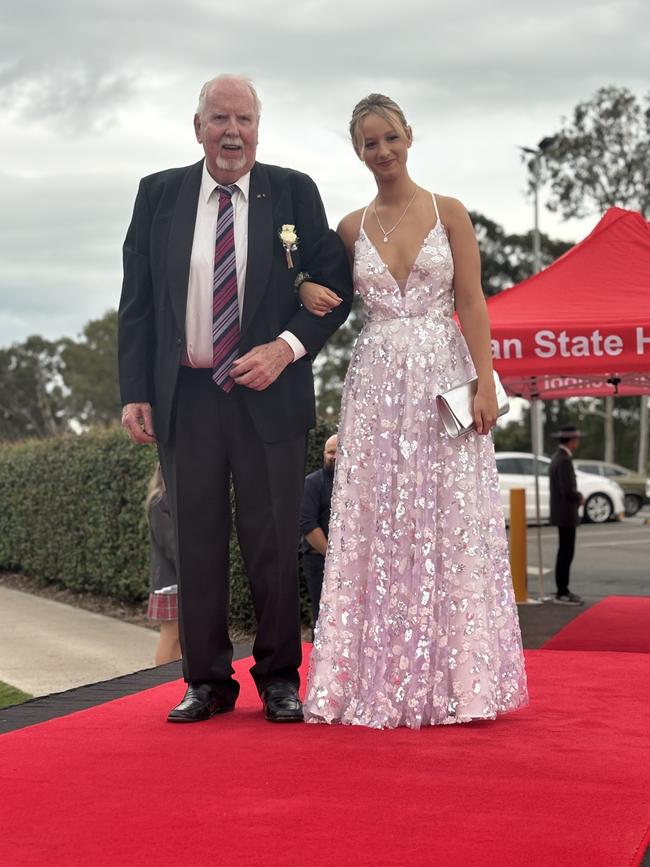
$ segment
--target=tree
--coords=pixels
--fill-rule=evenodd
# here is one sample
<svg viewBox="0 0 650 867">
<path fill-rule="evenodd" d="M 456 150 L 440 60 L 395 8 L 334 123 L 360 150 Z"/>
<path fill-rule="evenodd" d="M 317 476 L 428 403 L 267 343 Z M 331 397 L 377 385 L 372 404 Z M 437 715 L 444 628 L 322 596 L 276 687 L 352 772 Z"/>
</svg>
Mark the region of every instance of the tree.
<svg viewBox="0 0 650 867">
<path fill-rule="evenodd" d="M 639 211 L 646 216 L 650 213 L 650 92 L 645 99 L 646 108 L 629 89 L 610 86 L 599 89 L 591 99 L 580 103 L 575 107 L 571 120 L 564 119 L 558 132 L 544 138 L 541 180 L 551 188 L 547 206 L 549 210 L 560 213 L 565 218 L 580 218 L 594 213 L 600 215 L 609 207 L 617 206 Z M 529 164 L 532 179 L 533 166 Z"/>
<path fill-rule="evenodd" d="M 62 374 L 61 348 L 59 344 L 48 341 L 39 336 L 32 336 L 23 342 L 0 350 L 0 440 L 15 440 L 30 437 L 41 438 L 59 433 L 67 429 L 64 388 Z"/>
<path fill-rule="evenodd" d="M 111 310 L 100 319 L 87 322 L 79 341 L 68 338 L 53 342 L 34 335 L 25 341 L 0 350 L 0 440 L 12 440 L 33 437 L 41 438 L 69 430 L 71 423 L 78 429 L 96 424 L 106 425 L 118 418 L 120 405 L 117 372 L 117 312 Z"/>
<path fill-rule="evenodd" d="M 66 410 L 70 418 L 83 426 L 96 424 L 107 425 L 119 418 L 120 402 L 117 368 L 117 312 L 111 309 L 101 318 L 87 323 L 79 340 L 65 339 L 62 343 L 63 376 L 68 393 L 66 400 Z"/>
<path fill-rule="evenodd" d="M 550 455 L 557 447 L 557 441 L 552 434 L 565 424 L 573 423 L 586 434 L 580 445 L 580 457 L 588 459 L 611 460 L 629 468 L 634 467 L 637 443 L 636 439 L 639 421 L 639 408 L 638 399 L 631 397 L 618 397 L 610 420 L 606 405 L 608 398 L 596 398 L 588 397 L 549 401 L 544 404 L 548 423 L 545 433 L 544 452 Z M 610 423 L 614 426 L 616 450 L 608 457 L 605 451 L 607 440 L 607 427 Z"/>
<path fill-rule="evenodd" d="M 526 407 L 522 410 L 521 419 L 510 421 L 504 425 L 497 425 L 494 429 L 494 440 L 496 451 L 520 451 L 527 452 L 531 451 L 531 434 L 530 411 L 530 407 Z"/>
<path fill-rule="evenodd" d="M 644 410 L 647 418 L 647 410 L 643 406 L 643 402 L 633 397 L 616 398 L 616 408 L 614 414 L 615 436 L 616 446 L 615 461 L 629 468 L 634 468 L 637 462 L 639 448 L 638 437 L 640 418 L 640 410 Z"/>
<path fill-rule="evenodd" d="M 646 218 L 650 213 L 650 92 L 645 98 L 645 105 L 628 89 L 610 86 L 600 88 L 591 99 L 580 103 L 574 108 L 572 120 L 564 120 L 558 132 L 540 141 L 541 161 L 530 160 L 529 165 L 531 188 L 535 181 L 535 171 L 541 169 L 539 179 L 551 188 L 547 205 L 549 210 L 559 212 L 565 219 L 583 217 L 589 214 L 602 214 L 608 207 L 617 206 L 640 211 Z M 646 473 L 648 462 L 648 419 L 647 400 L 644 396 L 639 403 L 640 432 L 637 466 L 639 472 Z M 613 402 L 610 401 L 610 416 L 607 427 L 613 437 Z M 614 442 L 607 443 L 607 452 L 614 453 Z"/>
<path fill-rule="evenodd" d="M 525 234 L 506 234 L 501 226 L 478 212 L 470 212 L 479 245 L 481 260 L 482 282 L 484 294 L 488 297 L 531 276 L 535 271 L 532 231 Z M 546 267 L 574 245 L 570 242 L 553 239 L 540 232 L 541 261 L 542 267 Z"/>
</svg>

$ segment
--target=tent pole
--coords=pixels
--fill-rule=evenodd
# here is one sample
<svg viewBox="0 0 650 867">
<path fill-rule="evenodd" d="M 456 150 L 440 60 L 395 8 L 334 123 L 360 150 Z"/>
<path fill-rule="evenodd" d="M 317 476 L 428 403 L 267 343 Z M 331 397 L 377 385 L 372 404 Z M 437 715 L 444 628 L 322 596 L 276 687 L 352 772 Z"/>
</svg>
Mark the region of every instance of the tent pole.
<svg viewBox="0 0 650 867">
<path fill-rule="evenodd" d="M 541 423 L 541 410 L 539 397 L 534 396 L 531 402 L 531 429 L 534 460 L 535 504 L 536 514 L 536 528 L 537 554 L 539 574 L 539 602 L 543 601 L 544 597 L 544 576 L 542 546 L 541 521 L 540 495 L 539 484 L 539 459 L 542 449 L 542 444 L 540 441 Z"/>
<path fill-rule="evenodd" d="M 646 478 L 648 474 L 648 399 L 644 394 L 640 398 L 640 416 L 639 443 L 637 463 L 637 472 Z"/>
</svg>

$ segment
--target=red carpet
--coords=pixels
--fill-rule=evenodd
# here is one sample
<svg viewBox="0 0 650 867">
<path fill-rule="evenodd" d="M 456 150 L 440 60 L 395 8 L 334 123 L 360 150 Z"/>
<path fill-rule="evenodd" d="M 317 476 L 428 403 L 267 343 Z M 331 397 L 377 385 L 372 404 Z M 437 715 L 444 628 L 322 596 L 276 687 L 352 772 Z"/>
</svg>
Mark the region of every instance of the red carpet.
<svg viewBox="0 0 650 867">
<path fill-rule="evenodd" d="M 640 864 L 650 822 L 650 704 L 647 700 L 650 656 L 641 654 L 531 652 L 527 653 L 532 705 L 496 721 L 414 731 L 377 732 L 358 728 L 268 724 L 263 721 L 248 674 L 240 674 L 244 686 L 237 712 L 198 725 L 172 726 L 163 721 L 165 713 L 181 694 L 182 684 L 170 684 L 0 737 L 0 860 L 3 865 L 213 865 L 292 867 L 366 865 L 462 865 L 610 867 Z"/>
<path fill-rule="evenodd" d="M 650 597 L 634 597 L 610 596 L 588 609 L 573 620 L 544 645 L 544 649 L 553 650 L 619 651 L 650 654 Z"/>
</svg>

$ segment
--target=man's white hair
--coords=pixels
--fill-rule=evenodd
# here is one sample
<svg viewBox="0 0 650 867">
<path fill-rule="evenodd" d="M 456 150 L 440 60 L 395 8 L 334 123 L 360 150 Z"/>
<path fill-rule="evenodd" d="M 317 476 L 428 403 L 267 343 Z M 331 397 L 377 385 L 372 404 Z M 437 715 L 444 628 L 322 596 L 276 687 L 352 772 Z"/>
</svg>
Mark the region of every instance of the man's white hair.
<svg viewBox="0 0 650 867">
<path fill-rule="evenodd" d="M 255 114 L 258 119 L 260 118 L 262 106 L 253 82 L 250 78 L 242 75 L 225 74 L 221 74 L 206 82 L 201 89 L 196 112 L 201 118 L 204 115 L 206 104 L 209 93 L 213 86 L 221 82 L 226 82 L 237 83 L 246 87 L 250 91 L 253 101 Z"/>
</svg>

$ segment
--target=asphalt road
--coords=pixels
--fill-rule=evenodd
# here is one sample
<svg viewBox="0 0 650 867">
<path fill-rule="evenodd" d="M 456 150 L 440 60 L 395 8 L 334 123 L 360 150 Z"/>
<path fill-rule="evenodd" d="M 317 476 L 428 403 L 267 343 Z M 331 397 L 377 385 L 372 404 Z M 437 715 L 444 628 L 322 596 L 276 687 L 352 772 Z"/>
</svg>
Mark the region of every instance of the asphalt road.
<svg viewBox="0 0 650 867">
<path fill-rule="evenodd" d="M 632 518 L 600 525 L 583 524 L 578 528 L 576 552 L 571 572 L 570 589 L 590 601 L 596 601 L 608 595 L 645 596 L 650 595 L 650 524 L 646 525 L 645 520 L 650 518 L 650 509 L 646 508 Z M 554 592 L 554 567 L 557 548 L 557 531 L 555 527 L 541 526 L 545 594 Z M 528 588 L 531 595 L 538 595 L 537 527 L 529 527 L 527 537 L 529 570 L 528 575 Z"/>
</svg>

